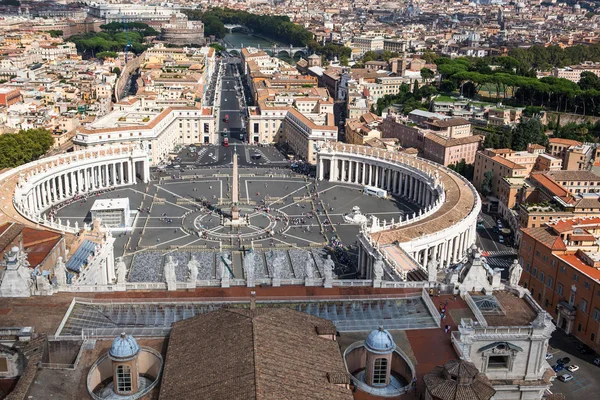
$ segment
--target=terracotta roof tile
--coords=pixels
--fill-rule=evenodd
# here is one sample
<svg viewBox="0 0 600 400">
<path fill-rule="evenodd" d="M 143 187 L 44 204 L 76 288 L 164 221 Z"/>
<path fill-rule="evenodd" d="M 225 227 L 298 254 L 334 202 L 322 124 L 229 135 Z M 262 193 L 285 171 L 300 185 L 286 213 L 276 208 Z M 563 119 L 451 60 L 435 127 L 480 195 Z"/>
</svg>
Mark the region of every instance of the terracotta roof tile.
<svg viewBox="0 0 600 400">
<path fill-rule="evenodd" d="M 328 325 L 330 329 L 335 329 L 329 321 L 285 308 L 260 308 L 254 311 L 244 309 L 223 309 L 175 323 L 170 336 L 160 393 L 160 400 L 181 399 L 186 398 L 220 400 L 239 399 L 284 399 L 353 400 L 350 390 L 332 383 L 330 379 L 337 380 L 346 372 L 337 342 L 317 336 L 317 326 Z"/>
</svg>

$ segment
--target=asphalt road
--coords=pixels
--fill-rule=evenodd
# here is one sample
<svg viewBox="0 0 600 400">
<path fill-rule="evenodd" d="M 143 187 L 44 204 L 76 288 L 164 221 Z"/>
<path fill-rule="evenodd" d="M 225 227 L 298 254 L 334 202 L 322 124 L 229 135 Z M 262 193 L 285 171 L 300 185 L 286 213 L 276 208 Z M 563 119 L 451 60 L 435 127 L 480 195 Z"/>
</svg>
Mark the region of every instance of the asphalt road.
<svg viewBox="0 0 600 400">
<path fill-rule="evenodd" d="M 241 138 L 242 130 L 245 126 L 242 109 L 243 105 L 242 99 L 243 93 L 235 74 L 238 70 L 237 64 L 225 63 L 225 72 L 223 75 L 220 87 L 221 93 L 218 129 L 221 134 L 227 128 L 230 143 L 241 142 Z M 225 115 L 229 116 L 229 121 L 225 122 Z"/>
<path fill-rule="evenodd" d="M 583 355 L 575 348 L 580 343 L 575 337 L 567 335 L 558 328 L 553 334 L 549 344 L 553 347 L 548 351 L 554 356 L 548 361 L 551 365 L 555 365 L 557 360 L 564 357 L 568 357 L 572 360 L 569 365 L 576 365 L 581 368 L 576 372 L 558 371 L 557 376 L 569 373 L 575 378 L 569 382 L 564 383 L 557 379 L 554 381 L 550 390 L 554 393 L 563 393 L 567 400 L 589 399 L 598 398 L 598 394 L 600 390 L 600 367 L 593 364 L 592 360 L 599 355 L 592 353 Z"/>
</svg>

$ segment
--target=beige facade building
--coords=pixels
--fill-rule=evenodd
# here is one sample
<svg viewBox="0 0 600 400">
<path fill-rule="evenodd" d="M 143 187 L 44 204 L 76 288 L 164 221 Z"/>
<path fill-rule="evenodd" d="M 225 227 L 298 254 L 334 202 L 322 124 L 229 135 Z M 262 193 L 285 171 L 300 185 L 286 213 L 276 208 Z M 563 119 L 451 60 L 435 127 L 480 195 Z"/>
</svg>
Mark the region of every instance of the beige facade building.
<svg viewBox="0 0 600 400">
<path fill-rule="evenodd" d="M 513 108 L 506 108 L 493 108 L 489 109 L 488 114 L 488 122 L 490 125 L 497 126 L 509 125 L 518 123 L 520 121 L 522 114 L 523 109 Z"/>
<path fill-rule="evenodd" d="M 419 126 L 404 118 L 396 115 L 390 114 L 384 119 L 381 125 L 382 137 L 398 139 L 404 148 L 416 148 L 424 158 L 431 160 L 446 166 L 459 162 L 464 159 L 466 163 L 471 164 L 475 161 L 475 156 L 479 147 L 482 137 L 478 135 L 471 135 L 471 123 L 461 118 L 455 118 L 437 119 L 433 113 L 418 113 L 408 117 L 414 121 L 418 121 Z"/>
<path fill-rule="evenodd" d="M 337 141 L 337 128 L 333 122 L 333 114 L 316 115 L 304 114 L 292 108 L 288 112 L 282 124 L 283 139 L 290 147 L 296 155 L 313 165 L 317 163 L 316 153 L 325 142 Z"/>
<path fill-rule="evenodd" d="M 119 144 L 127 145 L 132 144 L 139 146 L 143 145 L 149 154 L 149 160 L 154 165 L 167 161 L 168 155 L 176 145 L 203 144 L 219 144 L 218 134 L 215 130 L 215 119 L 211 107 L 199 107 L 184 101 L 162 101 L 133 97 L 115 104 L 115 108 L 112 112 L 90 124 L 78 127 L 73 140 L 75 150 Z"/>
<path fill-rule="evenodd" d="M 572 66 L 563 68 L 555 68 L 553 71 L 553 75 L 558 78 L 562 78 L 567 79 L 575 83 L 579 82 L 581 78 L 581 74 L 584 72 L 590 72 L 596 75 L 596 76 L 600 76 L 600 63 L 589 62 L 581 65 Z"/>
</svg>

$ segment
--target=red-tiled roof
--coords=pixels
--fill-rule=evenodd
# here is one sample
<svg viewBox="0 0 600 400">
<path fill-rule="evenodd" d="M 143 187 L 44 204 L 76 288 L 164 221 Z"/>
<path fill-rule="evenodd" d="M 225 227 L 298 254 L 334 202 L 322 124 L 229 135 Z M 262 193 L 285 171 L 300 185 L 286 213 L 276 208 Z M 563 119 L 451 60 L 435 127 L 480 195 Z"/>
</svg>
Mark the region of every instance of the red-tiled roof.
<svg viewBox="0 0 600 400">
<path fill-rule="evenodd" d="M 566 246 L 558 234 L 551 228 L 547 226 L 540 226 L 542 227 L 528 228 L 522 229 L 523 233 L 533 238 L 539 242 L 546 247 L 550 248 L 552 250 L 567 250 Z"/>
<path fill-rule="evenodd" d="M 550 138 L 549 141 L 550 144 L 573 145 L 576 146 L 578 145 L 581 145 L 581 142 L 574 140 L 559 138 Z"/>
<path fill-rule="evenodd" d="M 561 254 L 556 256 L 576 269 L 596 280 L 600 280 L 600 270 L 599 270 L 584 263 L 577 255 L 573 254 Z"/>
</svg>

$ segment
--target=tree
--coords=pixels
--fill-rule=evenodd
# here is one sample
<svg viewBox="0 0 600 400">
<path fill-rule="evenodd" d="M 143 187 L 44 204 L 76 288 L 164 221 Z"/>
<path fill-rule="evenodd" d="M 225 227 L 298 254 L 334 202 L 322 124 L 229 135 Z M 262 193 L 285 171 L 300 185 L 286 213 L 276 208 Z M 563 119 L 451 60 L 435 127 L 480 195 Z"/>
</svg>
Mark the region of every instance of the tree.
<svg viewBox="0 0 600 400">
<path fill-rule="evenodd" d="M 548 137 L 544 132 L 544 128 L 539 118 L 531 118 L 525 121 L 522 119 L 514 129 L 512 137 L 512 149 L 516 151 L 526 150 L 529 144 L 538 144 L 546 147 L 548 144 Z"/>
<path fill-rule="evenodd" d="M 413 93 L 417 93 L 419 88 L 419 85 L 418 80 L 415 79 L 414 83 L 413 84 Z"/>
<path fill-rule="evenodd" d="M 579 87 L 583 90 L 589 90 L 593 89 L 600 90 L 600 79 L 597 75 L 589 71 L 585 71 L 581 73 L 580 79 L 578 83 Z"/>
<path fill-rule="evenodd" d="M 474 165 L 472 164 L 467 164 L 465 159 L 463 158 L 457 163 L 448 165 L 448 167 L 464 177 L 468 180 L 471 181 L 473 180 L 474 172 Z"/>
<path fill-rule="evenodd" d="M 100 52 L 96 54 L 96 58 L 104 60 L 104 59 L 109 58 L 115 58 L 119 55 L 115 52 L 111 51 L 103 51 L 105 52 Z"/>
<path fill-rule="evenodd" d="M 484 173 L 484 180 L 482 184 L 481 191 L 481 192 L 483 196 L 487 196 L 491 193 L 492 187 L 493 171 L 489 170 Z"/>
<path fill-rule="evenodd" d="M 226 47 L 220 44 L 216 43 L 213 43 L 208 46 L 213 48 L 217 51 L 218 51 L 222 52 L 226 50 Z"/>
<path fill-rule="evenodd" d="M 26 163 L 37 159 L 48 151 L 53 144 L 54 140 L 50 132 L 45 129 L 31 129 L 27 130 L 22 130 L 15 134 L 8 134 L 0 135 L 0 168 L 13 168 Z"/>
<path fill-rule="evenodd" d="M 121 69 L 119 67 L 115 67 L 112 69 L 112 73 L 114 73 L 119 77 L 121 73 Z"/>
<path fill-rule="evenodd" d="M 435 63 L 435 62 L 438 57 L 434 52 L 428 50 L 424 52 L 422 56 L 423 59 L 427 64 L 431 64 Z"/>
<path fill-rule="evenodd" d="M 49 30 L 48 32 L 52 38 L 62 37 L 63 35 L 63 31 L 61 30 Z"/>
<path fill-rule="evenodd" d="M 421 76 L 424 82 L 427 83 L 432 79 L 433 79 L 435 75 L 433 71 L 430 69 L 425 67 L 420 70 L 420 72 Z"/>
</svg>

